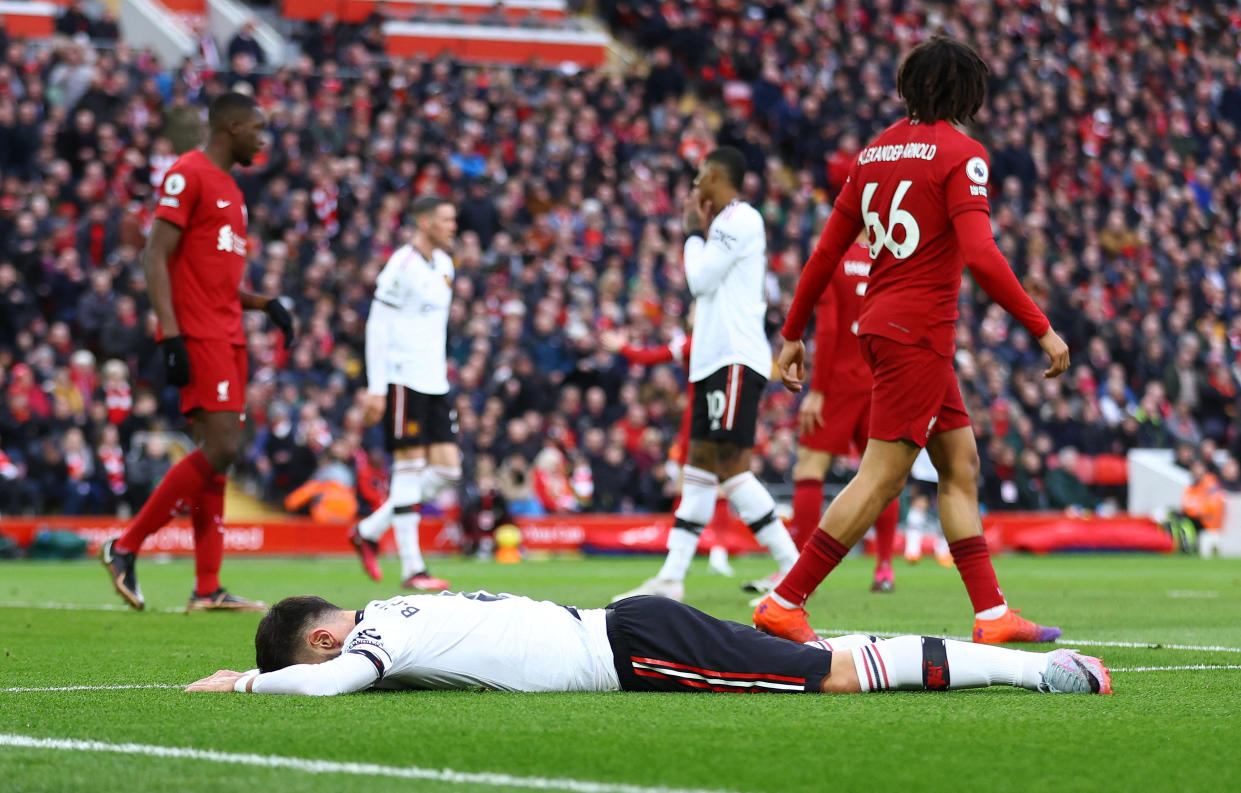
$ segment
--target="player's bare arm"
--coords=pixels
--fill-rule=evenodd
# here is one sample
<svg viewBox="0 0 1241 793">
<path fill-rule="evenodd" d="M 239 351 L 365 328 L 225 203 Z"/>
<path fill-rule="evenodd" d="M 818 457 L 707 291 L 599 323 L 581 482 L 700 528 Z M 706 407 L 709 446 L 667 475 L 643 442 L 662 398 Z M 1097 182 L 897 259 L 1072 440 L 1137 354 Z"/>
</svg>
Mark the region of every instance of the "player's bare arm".
<svg viewBox="0 0 1241 793">
<path fill-rule="evenodd" d="M 149 296 L 163 334 L 161 349 L 167 369 L 168 382 L 175 386 L 186 386 L 190 379 L 190 367 L 188 355 L 173 308 L 172 293 L 168 264 L 182 237 L 182 229 L 173 223 L 157 218 L 153 223 L 143 257 Z"/>
<path fill-rule="evenodd" d="M 264 311 L 276 326 L 280 328 L 284 336 L 284 349 L 290 349 L 295 339 L 294 323 L 292 315 L 278 297 L 271 297 L 239 290 L 239 297 L 243 310 Z"/>
</svg>

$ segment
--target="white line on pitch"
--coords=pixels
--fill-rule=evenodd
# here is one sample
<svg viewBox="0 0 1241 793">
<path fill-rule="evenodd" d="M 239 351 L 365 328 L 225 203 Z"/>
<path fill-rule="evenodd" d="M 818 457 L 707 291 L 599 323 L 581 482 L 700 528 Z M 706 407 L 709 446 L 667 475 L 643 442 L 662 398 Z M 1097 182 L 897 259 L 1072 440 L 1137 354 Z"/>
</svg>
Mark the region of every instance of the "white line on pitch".
<svg viewBox="0 0 1241 793">
<path fill-rule="evenodd" d="M 90 740 L 48 738 L 0 733 L 0 747 L 6 747 L 81 752 L 103 752 L 173 759 L 201 760 L 217 763 L 292 770 L 315 774 L 334 773 L 347 775 L 412 779 L 445 783 L 546 790 L 565 790 L 574 793 L 725 793 L 711 790 L 644 786 L 631 784 L 599 782 L 579 779 L 520 776 L 496 772 L 464 772 L 447 769 L 389 766 L 370 763 L 344 762 L 285 756 L 233 753 L 212 750 L 128 743 L 121 744 Z"/>
<path fill-rule="evenodd" d="M 1199 665 L 1159 666 L 1110 668 L 1109 671 L 1115 673 L 1155 672 L 1170 671 L 1198 671 L 1221 670 L 1241 670 L 1241 664 L 1219 665 L 1209 665 L 1201 664 Z"/>
<path fill-rule="evenodd" d="M 1059 646 L 1075 646 L 1176 650 L 1185 651 L 1241 653 L 1241 647 L 1183 645 L 1152 641 L 1115 641 L 1060 638 L 1055 641 Z M 814 629 L 820 636 L 828 637 L 850 634 L 864 634 L 888 638 L 908 634 L 912 632 L 880 632 L 856 629 L 830 628 L 832 629 Z M 965 641 L 971 641 L 971 637 L 946 635 L 941 638 Z"/>
<path fill-rule="evenodd" d="M 99 691 L 157 689 L 183 689 L 187 684 L 165 684 L 153 683 L 151 684 L 126 684 L 104 685 L 79 685 L 40 687 L 11 687 L 0 689 L 0 693 L 62 692 L 79 691 Z"/>
<path fill-rule="evenodd" d="M 81 604 L 50 602 L 0 602 L 0 608 L 9 609 L 31 609 L 54 610 L 85 611 L 128 612 L 135 610 L 127 606 L 119 604 Z M 185 609 L 181 608 L 162 607 L 164 608 L 146 608 L 144 611 L 164 613 L 183 613 Z"/>
</svg>

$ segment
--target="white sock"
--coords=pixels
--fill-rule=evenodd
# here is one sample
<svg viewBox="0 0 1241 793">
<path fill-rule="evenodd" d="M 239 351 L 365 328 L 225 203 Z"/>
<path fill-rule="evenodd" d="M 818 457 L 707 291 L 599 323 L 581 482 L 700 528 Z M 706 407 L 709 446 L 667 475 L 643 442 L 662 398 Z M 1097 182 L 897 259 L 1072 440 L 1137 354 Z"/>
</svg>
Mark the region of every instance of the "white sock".
<svg viewBox="0 0 1241 793">
<path fill-rule="evenodd" d="M 723 490 L 731 505 L 742 521 L 750 527 L 759 543 L 768 548 L 782 573 L 788 571 L 798 559 L 799 554 L 782 520 L 775 515 L 775 504 L 770 494 L 755 477 L 752 473 L 748 471 L 730 478 L 723 483 Z"/>
<path fill-rule="evenodd" d="M 890 690 L 959 689 L 1007 685 L 1037 690 L 1046 664 L 1046 654 L 1014 650 L 995 646 L 920 636 L 903 636 L 852 649 L 852 654 L 862 693 Z"/>
<path fill-rule="evenodd" d="M 392 479 L 390 484 L 388 497 L 379 508 L 369 516 L 361 520 L 358 525 L 359 535 L 368 540 L 378 542 L 393 523 L 394 508 L 418 503 L 419 479 L 426 461 L 420 459 L 394 460 Z"/>
<path fill-rule="evenodd" d="M 657 575 L 657 579 L 666 580 L 684 581 L 687 573 L 697 549 L 700 535 L 681 527 L 675 527 L 670 530 L 667 542 L 668 552 L 664 563 Z"/>
<path fill-rule="evenodd" d="M 419 534 L 420 513 L 414 507 L 403 507 L 398 510 L 408 509 L 408 512 L 396 511 L 393 520 L 394 533 L 401 565 L 401 574 L 402 580 L 419 573 L 425 572 L 426 566 L 421 553 Z"/>
<path fill-rule="evenodd" d="M 841 636 L 805 642 L 806 645 L 829 651 L 843 652 L 881 641 L 878 636 L 859 634 L 850 634 Z"/>
<path fill-rule="evenodd" d="M 431 502 L 435 496 L 444 490 L 454 487 L 460 482 L 462 473 L 461 468 L 437 465 L 430 465 L 422 472 L 421 485 L 421 496 L 424 503 Z"/>
<path fill-rule="evenodd" d="M 391 525 L 394 507 L 393 500 L 390 496 L 370 515 L 360 520 L 357 525 L 359 535 L 365 539 L 375 542 L 379 541 Z"/>
<path fill-rule="evenodd" d="M 698 545 L 701 533 L 713 516 L 719 481 L 715 474 L 687 464 L 683 470 L 681 501 L 675 513 L 676 523 L 669 534 L 667 542 L 668 554 L 656 578 L 668 580 L 683 581 L 687 574 Z"/>
</svg>

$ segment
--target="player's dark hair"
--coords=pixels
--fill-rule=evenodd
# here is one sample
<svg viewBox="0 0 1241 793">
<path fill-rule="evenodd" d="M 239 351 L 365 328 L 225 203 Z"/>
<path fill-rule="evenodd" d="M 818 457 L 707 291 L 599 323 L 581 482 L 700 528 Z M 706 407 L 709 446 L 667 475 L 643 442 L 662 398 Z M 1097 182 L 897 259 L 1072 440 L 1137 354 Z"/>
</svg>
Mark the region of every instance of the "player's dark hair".
<svg viewBox="0 0 1241 793">
<path fill-rule="evenodd" d="M 297 663 L 297 658 L 304 646 L 304 637 L 315 621 L 339 610 L 337 606 L 318 596 L 303 595 L 284 599 L 274 605 L 259 623 L 255 636 L 256 664 L 259 670 L 264 673 L 278 670 Z"/>
<path fill-rule="evenodd" d="M 260 109 L 257 102 L 252 96 L 239 92 L 233 91 L 222 94 L 211 102 L 208 112 L 208 125 L 213 130 L 220 130 L 241 113 L 249 113 Z"/>
<path fill-rule="evenodd" d="M 742 187 L 747 169 L 747 162 L 744 155 L 736 148 L 728 146 L 724 146 L 715 149 L 706 156 L 705 160 L 723 168 L 731 187 L 739 191 Z"/>
<path fill-rule="evenodd" d="M 410 214 L 416 220 L 436 210 L 441 206 L 451 204 L 450 200 L 441 196 L 431 195 L 425 195 L 415 198 L 410 207 Z"/>
<path fill-rule="evenodd" d="M 986 93 L 986 81 L 990 69 L 974 49 L 960 41 L 944 36 L 936 36 L 914 48 L 899 67 L 897 78 L 898 95 L 903 99 L 910 119 L 929 124 L 942 120 L 954 123 L 963 123 L 972 119 L 982 106 Z"/>
</svg>

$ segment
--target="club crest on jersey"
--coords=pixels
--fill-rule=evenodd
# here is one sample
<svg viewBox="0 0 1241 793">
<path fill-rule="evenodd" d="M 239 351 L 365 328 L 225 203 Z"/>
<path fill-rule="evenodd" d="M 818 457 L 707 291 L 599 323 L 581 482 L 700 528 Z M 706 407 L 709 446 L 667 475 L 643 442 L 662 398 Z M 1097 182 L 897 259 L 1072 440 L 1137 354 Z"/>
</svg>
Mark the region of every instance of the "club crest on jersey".
<svg viewBox="0 0 1241 793">
<path fill-rule="evenodd" d="M 247 250 L 247 242 L 245 237 L 234 233 L 230 225 L 226 224 L 218 231 L 217 248 L 218 251 L 230 251 L 235 253 L 240 256 L 245 257 Z"/>
</svg>

